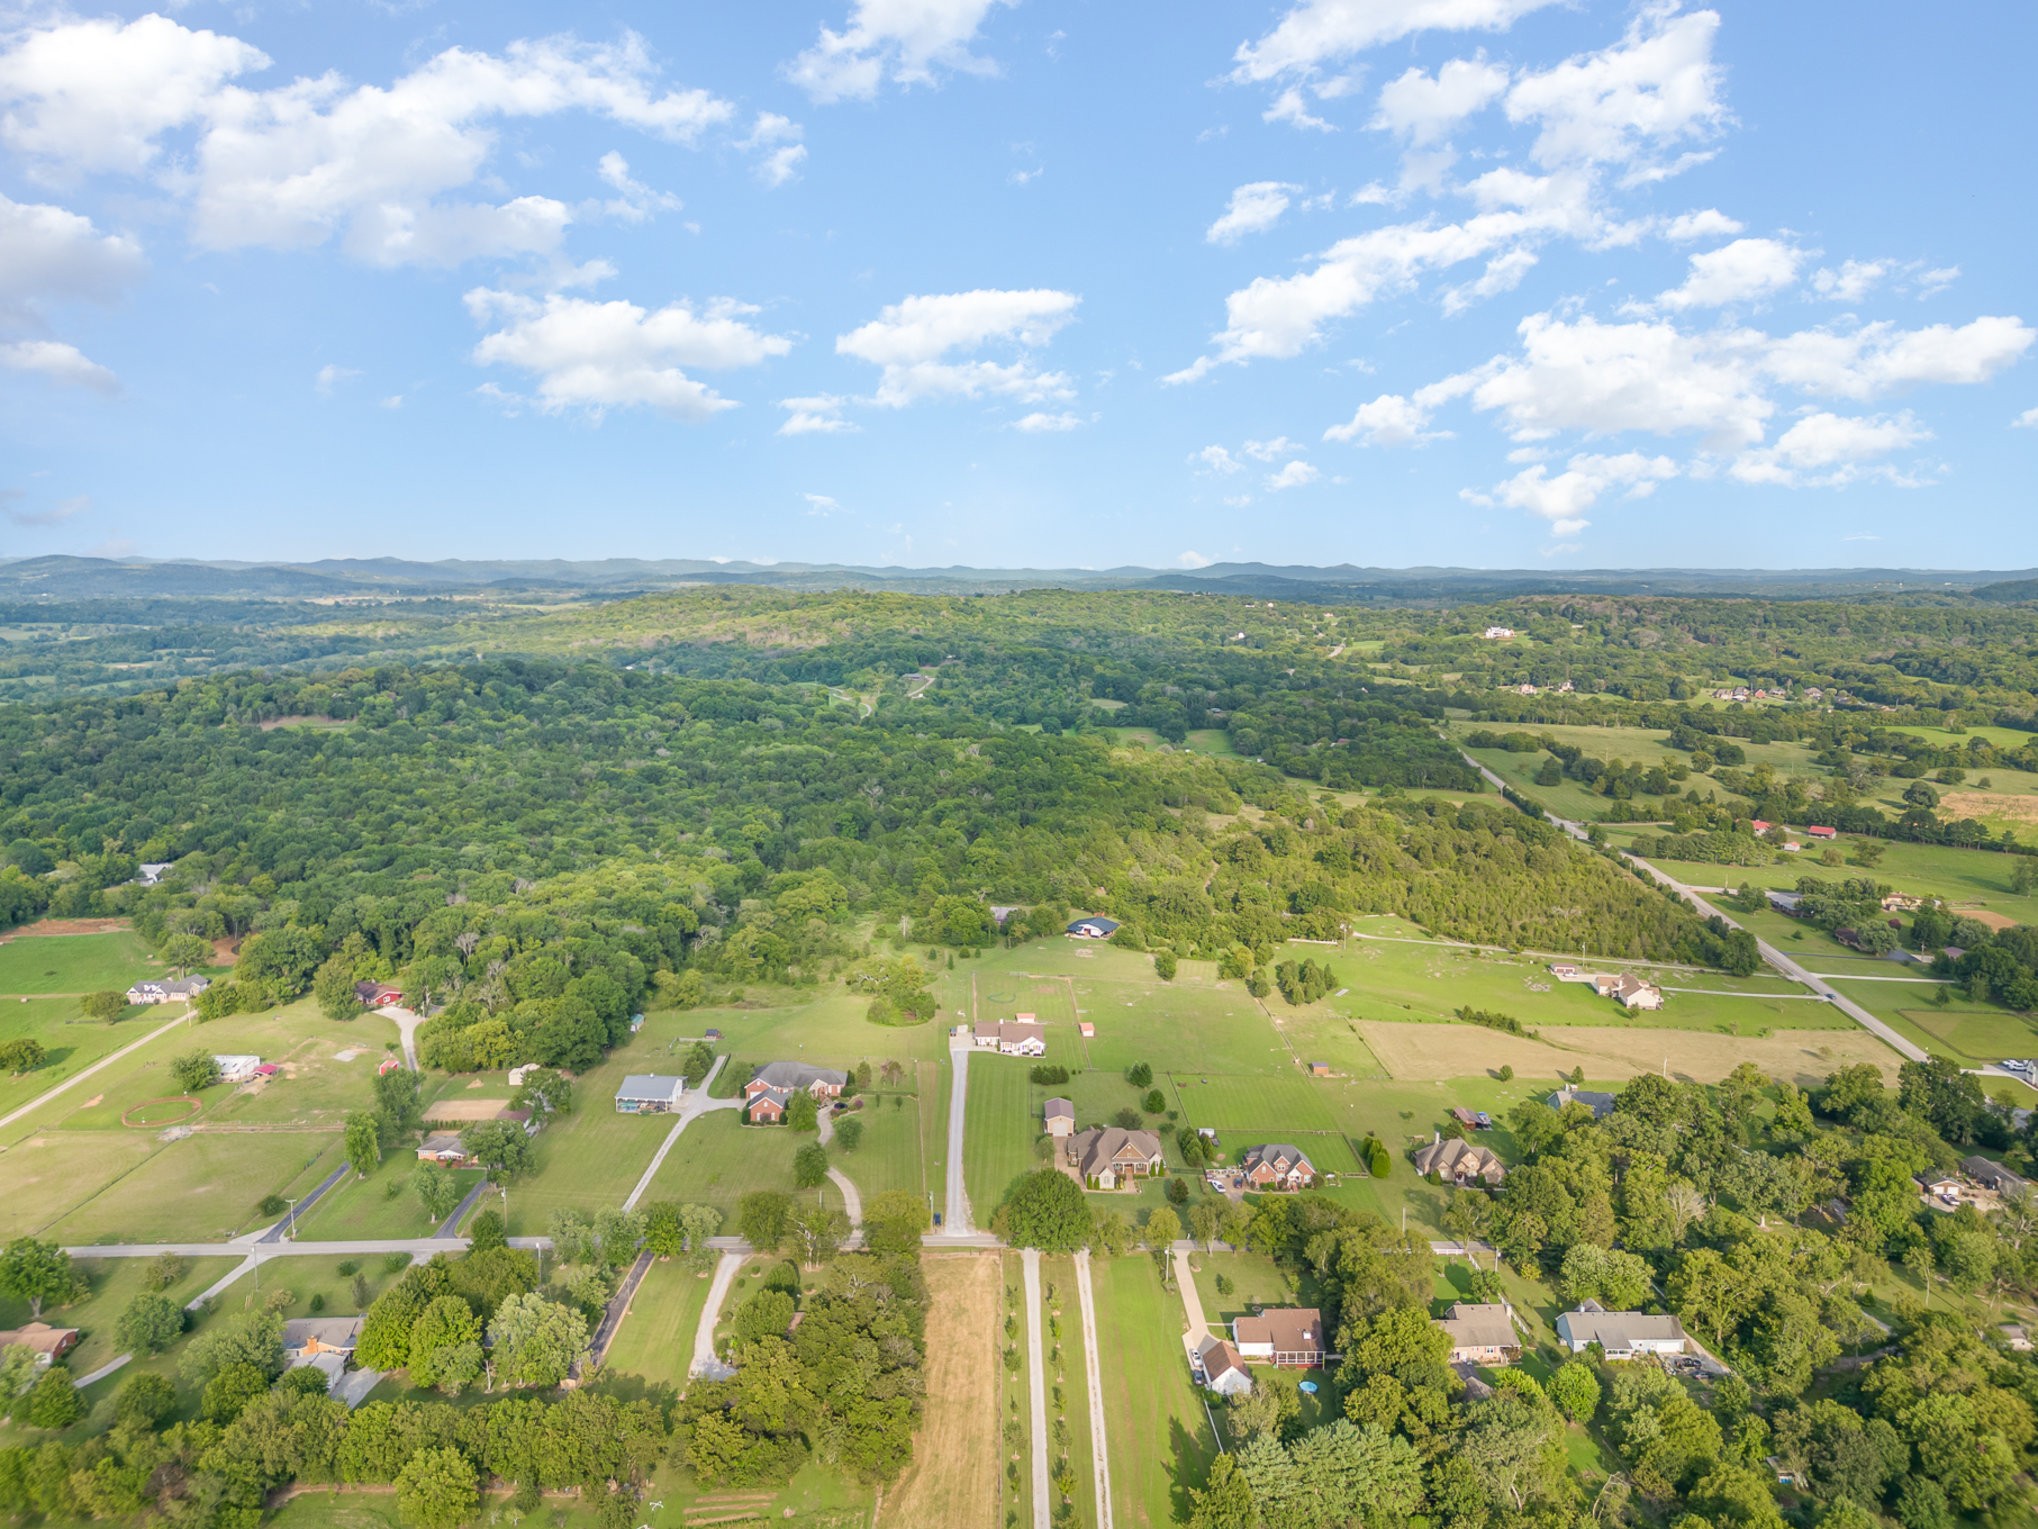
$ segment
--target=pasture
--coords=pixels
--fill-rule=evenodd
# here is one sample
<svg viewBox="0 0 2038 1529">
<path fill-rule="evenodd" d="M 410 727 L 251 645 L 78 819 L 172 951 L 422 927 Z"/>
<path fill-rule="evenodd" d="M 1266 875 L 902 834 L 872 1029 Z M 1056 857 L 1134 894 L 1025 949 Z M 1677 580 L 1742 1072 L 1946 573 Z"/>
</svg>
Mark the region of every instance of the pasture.
<svg viewBox="0 0 2038 1529">
<path fill-rule="evenodd" d="M 1942 1008 L 1931 1001 L 1939 988 L 1929 985 L 1835 981 L 1835 988 L 1907 1034 L 1931 1051 L 1969 1067 L 2038 1054 L 2038 1027 L 2029 1019 L 2004 1009 L 1972 1004 L 1956 989 L 1950 990 L 1950 1002 Z"/>
<path fill-rule="evenodd" d="M 39 934 L 31 924 L 0 943 L 0 996 L 60 994 L 75 995 L 110 989 L 123 991 L 139 978 L 161 974 L 164 969 L 137 934 L 129 930 L 66 934 Z"/>
<path fill-rule="evenodd" d="M 401 1144 L 386 1152 L 378 1169 L 363 1180 L 350 1173 L 307 1212 L 296 1217 L 296 1236 L 301 1239 L 329 1241 L 433 1236 L 440 1220 L 426 1215 L 419 1197 L 409 1189 L 409 1180 L 419 1163 L 409 1146 Z M 482 1171 L 470 1169 L 453 1173 L 462 1195 L 486 1177 Z"/>
<path fill-rule="evenodd" d="M 131 1010 L 129 1019 L 111 1024 L 85 1018 L 75 997 L 5 997 L 0 999 L 0 1043 L 20 1039 L 32 1039 L 43 1046 L 47 1056 L 40 1066 L 17 1076 L 0 1069 L 0 1114 L 8 1113 L 52 1088 L 113 1051 L 140 1038 L 173 1019 L 178 1010 L 147 1009 Z"/>
<path fill-rule="evenodd" d="M 984 1225 L 1014 1179 L 1044 1164 L 1033 1148 L 1042 1133 L 1038 1103 L 1051 1093 L 1028 1082 L 1029 1061 L 978 1054 L 971 1058 L 968 1069 L 967 1125 L 964 1138 L 964 1180 L 976 1221 Z"/>
<path fill-rule="evenodd" d="M 341 1136 L 332 1132 L 195 1133 L 158 1146 L 145 1159 L 108 1182 L 47 1227 L 43 1235 L 64 1243 L 227 1240 L 279 1218 L 260 1214 L 256 1204 L 267 1195 L 302 1196 L 342 1161 Z M 91 1152 L 90 1137 L 66 1132 L 73 1150 Z"/>
<path fill-rule="evenodd" d="M 612 1373 L 638 1375 L 650 1381 L 684 1389 L 687 1382 L 693 1344 L 711 1278 L 680 1260 L 653 1260 L 633 1297 L 627 1314 L 604 1360 L 604 1368 Z"/>
</svg>

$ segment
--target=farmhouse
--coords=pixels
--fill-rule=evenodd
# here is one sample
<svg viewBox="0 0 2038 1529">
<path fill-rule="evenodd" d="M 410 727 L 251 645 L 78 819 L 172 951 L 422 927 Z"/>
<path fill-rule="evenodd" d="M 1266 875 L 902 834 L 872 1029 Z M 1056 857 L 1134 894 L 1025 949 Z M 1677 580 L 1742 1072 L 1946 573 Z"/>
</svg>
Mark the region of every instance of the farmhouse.
<svg viewBox="0 0 2038 1529">
<path fill-rule="evenodd" d="M 1887 912 L 1902 912 L 1915 911 L 1923 906 L 1924 899 L 1917 895 L 1901 893 L 1892 893 L 1881 899 L 1881 906 Z"/>
<path fill-rule="evenodd" d="M 1558 1337 L 1574 1354 L 1581 1353 L 1597 1342 L 1610 1362 L 1625 1361 L 1638 1357 L 1683 1355 L 1689 1351 L 1689 1340 L 1677 1316 L 1607 1311 L 1595 1301 L 1587 1300 L 1577 1309 L 1557 1317 Z"/>
<path fill-rule="evenodd" d="M 223 1081 L 231 1083 L 242 1083 L 253 1079 L 261 1065 L 261 1057 L 251 1054 L 215 1054 L 213 1060 Z"/>
<path fill-rule="evenodd" d="M 775 1090 L 767 1088 L 747 1095 L 742 1111 L 745 1123 L 755 1125 L 776 1125 L 783 1123 L 787 1105 L 793 1094 L 788 1090 Z"/>
<path fill-rule="evenodd" d="M 358 1002 L 364 1006 L 374 1008 L 401 1003 L 404 995 L 400 986 L 390 982 L 380 982 L 364 980 L 356 983 L 354 991 Z"/>
<path fill-rule="evenodd" d="M 1975 1183 L 1999 1193 L 2023 1192 L 2029 1189 L 2027 1181 L 2001 1164 L 1978 1156 L 1970 1156 L 1962 1160 L 1962 1169 Z"/>
<path fill-rule="evenodd" d="M 419 1161 L 432 1162 L 451 1168 L 470 1167 L 471 1160 L 457 1133 L 446 1131 L 428 1133 L 415 1151 Z"/>
<path fill-rule="evenodd" d="M 618 1113 L 637 1114 L 651 1114 L 668 1113 L 680 1107 L 685 1081 L 681 1076 L 653 1075 L 627 1075 L 615 1094 L 615 1108 Z"/>
<path fill-rule="evenodd" d="M 1482 635 L 1485 640 L 1510 640 L 1517 635 L 1515 629 L 1506 626 L 1494 625 L 1486 628 Z"/>
<path fill-rule="evenodd" d="M 151 887 L 159 884 L 162 879 L 174 866 L 174 862 L 142 862 L 138 868 L 137 882 L 144 887 Z"/>
<path fill-rule="evenodd" d="M 1241 1160 L 1241 1169 L 1249 1188 L 1293 1191 L 1312 1187 L 1318 1179 L 1317 1171 L 1298 1147 L 1278 1143 L 1248 1147 Z"/>
<path fill-rule="evenodd" d="M 1197 1381 L 1211 1391 L 1227 1397 L 1251 1391 L 1252 1380 L 1237 1349 L 1226 1339 L 1207 1334 L 1194 1350 L 1193 1365 Z"/>
<path fill-rule="evenodd" d="M 1075 1129 L 1075 1110 L 1072 1101 L 1065 1098 L 1049 1098 L 1043 1108 L 1043 1128 L 1046 1134 L 1053 1137 L 1066 1137 L 1072 1135 Z"/>
<path fill-rule="evenodd" d="M 175 979 L 150 979 L 137 982 L 126 991 L 127 1003 L 152 1005 L 176 1001 L 188 1001 L 211 987 L 210 979 L 202 975 Z"/>
<path fill-rule="evenodd" d="M 1613 996 L 1628 1011 L 1649 1011 L 1660 1010 L 1664 1003 L 1664 994 L 1659 987 L 1629 974 L 1621 974 L 1614 987 Z"/>
<path fill-rule="evenodd" d="M 1800 912 L 1803 900 L 1801 893 L 1771 889 L 1767 891 L 1766 896 L 1770 906 L 1780 912 L 1795 916 Z"/>
<path fill-rule="evenodd" d="M 1510 1309 L 1504 1304 L 1481 1304 L 1458 1302 L 1451 1307 L 1447 1317 L 1436 1320 L 1436 1325 L 1451 1338 L 1450 1362 L 1492 1366 L 1508 1364 L 1519 1355 L 1521 1343 L 1512 1323 Z"/>
<path fill-rule="evenodd" d="M 1834 840 L 1837 836 L 1837 829 L 1828 826 L 1816 825 L 1811 825 L 1806 828 L 1806 833 L 1809 838 L 1823 840 Z"/>
<path fill-rule="evenodd" d="M 1317 1308 L 1266 1308 L 1257 1315 L 1237 1318 L 1232 1325 L 1234 1347 L 1246 1362 L 1264 1362 L 1283 1367 L 1316 1368 L 1325 1363 L 1327 1356 L 1321 1313 Z"/>
<path fill-rule="evenodd" d="M 1459 1139 L 1446 1140 L 1439 1138 L 1415 1152 L 1414 1164 L 1419 1174 L 1461 1187 L 1469 1185 L 1497 1186 L 1506 1178 L 1507 1167 L 1490 1149 Z"/>
<path fill-rule="evenodd" d="M 1131 1187 L 1131 1180 L 1163 1173 L 1164 1167 L 1159 1136 L 1147 1130 L 1101 1127 L 1078 1132 L 1065 1139 L 1064 1160 L 1088 1188 L 1106 1190 Z"/>
<path fill-rule="evenodd" d="M 1086 939 L 1109 939 L 1120 926 L 1118 921 L 1103 916 L 1090 916 L 1075 920 L 1066 926 L 1066 934 L 1072 937 Z"/>
<path fill-rule="evenodd" d="M 1044 1026 L 1023 1018 L 1016 1021 L 986 1021 L 975 1024 L 972 1034 L 974 1044 L 980 1048 L 994 1049 L 1005 1055 L 1043 1057 L 1046 1049 Z"/>
<path fill-rule="evenodd" d="M 1595 1120 L 1602 1119 L 1613 1112 L 1615 1105 L 1615 1096 L 1606 1092 L 1586 1090 L 1568 1084 L 1548 1097 L 1547 1102 L 1550 1108 L 1561 1111 L 1568 1105 L 1574 1103 L 1584 1105 L 1590 1109 Z"/>
<path fill-rule="evenodd" d="M 35 1354 L 35 1368 L 46 1369 L 62 1358 L 79 1341 L 80 1333 L 77 1329 L 55 1327 L 39 1320 L 17 1329 L 0 1331 L 0 1350 L 17 1346 L 28 1348 Z"/>
<path fill-rule="evenodd" d="M 1916 1176 L 1916 1181 L 1922 1193 L 1948 1207 L 1957 1206 L 1961 1199 L 1964 1181 L 1957 1176 L 1921 1174 Z"/>
</svg>

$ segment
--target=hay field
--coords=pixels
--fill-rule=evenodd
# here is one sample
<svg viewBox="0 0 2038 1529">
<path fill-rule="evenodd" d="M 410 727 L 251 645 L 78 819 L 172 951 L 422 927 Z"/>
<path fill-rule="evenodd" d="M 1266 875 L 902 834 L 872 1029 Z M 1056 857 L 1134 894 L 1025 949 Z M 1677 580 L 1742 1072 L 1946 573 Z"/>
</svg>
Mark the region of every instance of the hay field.
<svg viewBox="0 0 2038 1529">
<path fill-rule="evenodd" d="M 1359 1032 L 1382 1065 L 1398 1080 L 1437 1080 L 1484 1074 L 1506 1064 L 1525 1077 L 1553 1079 L 1581 1065 L 1594 1080 L 1615 1080 L 1668 1067 L 1674 1077 L 1705 1082 L 1721 1080 L 1744 1060 L 1767 1074 L 1806 1085 L 1822 1081 L 1838 1068 L 1862 1061 L 1878 1065 L 1893 1080 L 1901 1058 L 1866 1030 L 1780 1031 L 1766 1037 L 1721 1035 L 1663 1029 L 1568 1027 L 1557 1042 L 1528 1040 L 1469 1026 L 1357 1021 Z"/>
<path fill-rule="evenodd" d="M 930 1298 L 927 1328 L 926 1405 L 912 1463 L 895 1489 L 886 1495 L 881 1522 L 902 1529 L 998 1529 L 1000 1493 L 999 1323 L 1003 1289 L 1000 1260 L 994 1253 L 957 1253 L 926 1255 L 923 1262 Z"/>
</svg>

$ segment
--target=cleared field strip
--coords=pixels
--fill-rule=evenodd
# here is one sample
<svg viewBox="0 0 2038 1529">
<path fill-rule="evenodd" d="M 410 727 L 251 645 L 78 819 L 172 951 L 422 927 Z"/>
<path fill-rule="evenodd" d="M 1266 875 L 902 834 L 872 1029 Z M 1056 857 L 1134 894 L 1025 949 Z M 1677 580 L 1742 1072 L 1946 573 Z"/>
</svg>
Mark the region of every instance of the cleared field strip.
<svg viewBox="0 0 2038 1529">
<path fill-rule="evenodd" d="M 1396 1080 L 1441 1080 L 1480 1075 L 1509 1064 L 1525 1077 L 1554 1080 L 1580 1066 L 1595 1080 L 1612 1081 L 1667 1068 L 1675 1077 L 1707 1082 L 1719 1081 L 1742 1062 L 1750 1062 L 1769 1075 L 1806 1085 L 1821 1082 L 1838 1068 L 1862 1061 L 1877 1065 L 1893 1078 L 1901 1058 L 1873 1035 L 1859 1028 L 1783 1031 L 1767 1036 L 1734 1036 L 1675 1030 L 1573 1027 L 1538 1042 L 1468 1026 L 1360 1022 L 1360 1034 Z"/>
<path fill-rule="evenodd" d="M 1177 1073 L 1171 1076 L 1188 1122 L 1229 1134 L 1243 1128 L 1263 1128 L 1274 1122 L 1285 1122 L 1286 1130 L 1302 1132 L 1333 1132 L 1337 1126 L 1312 1080 L 1301 1076 L 1212 1076 Z"/>
<path fill-rule="evenodd" d="M 1180 1299 L 1163 1288 L 1154 1260 L 1144 1256 L 1101 1260 L 1092 1265 L 1098 1336 L 1098 1360 L 1109 1427 L 1112 1514 L 1115 1529 L 1161 1529 L 1187 1518 L 1189 1488 L 1203 1485 L 1216 1451 L 1205 1414 L 1190 1379 L 1181 1342 L 1184 1321 Z"/>
<path fill-rule="evenodd" d="M 883 1524 L 915 1529 L 999 1529 L 1001 1429 L 999 1331 L 1004 1291 L 1001 1261 L 996 1253 L 929 1253 L 922 1259 L 930 1296 L 926 1338 L 926 1404 L 910 1467 L 884 1501 Z"/>
</svg>

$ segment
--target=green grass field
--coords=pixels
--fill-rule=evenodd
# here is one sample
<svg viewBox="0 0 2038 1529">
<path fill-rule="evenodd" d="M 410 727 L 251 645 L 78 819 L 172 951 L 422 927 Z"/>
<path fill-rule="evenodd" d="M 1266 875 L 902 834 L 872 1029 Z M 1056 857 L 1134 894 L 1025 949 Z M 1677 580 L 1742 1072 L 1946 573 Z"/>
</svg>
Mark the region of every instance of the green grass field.
<svg viewBox="0 0 2038 1529">
<path fill-rule="evenodd" d="M 605 1359 L 605 1368 L 612 1373 L 635 1375 L 683 1389 L 687 1380 L 694 1339 L 711 1279 L 679 1261 L 653 1261 L 632 1300 L 630 1309 Z"/>
<path fill-rule="evenodd" d="M 60 935 L 36 935 L 31 928 L 0 944 L 0 996 L 85 993 L 110 989 L 123 991 L 138 979 L 164 971 L 139 936 L 130 931 Z"/>
<path fill-rule="evenodd" d="M 905 1063 L 916 1059 L 937 1060 L 945 1053 L 945 1030 L 940 1021 L 905 1027 L 874 1026 L 865 1017 L 868 1002 L 838 984 L 816 994 L 811 990 L 757 990 L 746 1006 L 653 1012 L 631 1048 L 641 1064 L 635 1070 L 655 1070 L 669 1051 L 677 1055 L 709 1027 L 723 1031 L 718 1049 L 746 1065 L 786 1059 L 847 1069 L 867 1060 L 876 1071 L 888 1057 Z M 945 973 L 936 990 L 946 1004 L 958 985 L 966 991 L 969 963 L 960 963 L 956 974 Z M 966 995 L 952 1001 L 965 1004 Z"/>
<path fill-rule="evenodd" d="M 90 1286 L 85 1297 L 64 1307 L 45 1307 L 43 1319 L 55 1325 L 76 1327 L 82 1336 L 66 1360 L 74 1375 L 86 1374 L 122 1353 L 114 1332 L 119 1317 L 133 1298 L 144 1290 L 150 1261 L 142 1259 L 80 1259 L 75 1264 Z M 232 1258 L 188 1259 L 186 1275 L 162 1292 L 180 1304 L 193 1299 L 238 1261 Z M 0 1328 L 15 1328 L 31 1320 L 27 1303 L 9 1295 L 0 1295 Z"/>
<path fill-rule="evenodd" d="M 1044 1100 L 1048 1091 L 1036 1089 L 1028 1080 L 1029 1061 L 980 1053 L 971 1057 L 968 1067 L 967 1127 L 964 1138 L 965 1185 L 977 1223 L 984 1225 L 1014 1179 L 1042 1165 L 1033 1145 L 1041 1134 L 1040 1117 L 1034 1101 L 1036 1093 Z"/>
<path fill-rule="evenodd" d="M 164 1145 L 45 1228 L 45 1235 L 64 1243 L 226 1240 L 275 1219 L 258 1213 L 257 1204 L 266 1194 L 302 1195 L 343 1160 L 338 1133 L 281 1133 L 198 1133 Z M 83 1135 L 74 1138 L 73 1150 L 90 1150 Z"/>
<path fill-rule="evenodd" d="M 11 1112 L 113 1051 L 143 1037 L 175 1016 L 177 1009 L 130 1009 L 128 1018 L 111 1024 L 85 1018 L 75 997 L 0 998 L 0 1043 L 17 1039 L 33 1039 L 43 1046 L 48 1056 L 40 1067 L 19 1075 L 0 1072 L 0 1114 Z"/>
<path fill-rule="evenodd" d="M 850 1116 L 863 1122 L 864 1134 L 860 1145 L 853 1153 L 831 1144 L 831 1158 L 835 1166 L 845 1172 L 866 1199 L 886 1190 L 906 1190 L 925 1197 L 929 1187 L 923 1165 L 920 1101 L 911 1095 L 868 1095 L 864 1108 Z"/>
<path fill-rule="evenodd" d="M 408 1181 L 418 1165 L 414 1152 L 401 1145 L 385 1154 L 381 1166 L 366 1179 L 356 1179 L 351 1174 L 297 1219 L 296 1236 L 305 1240 L 330 1241 L 430 1236 L 435 1233 L 439 1220 L 427 1216 L 418 1197 L 408 1189 Z M 454 1172 L 463 1195 L 486 1176 L 480 1169 Z"/>
<path fill-rule="evenodd" d="M 1227 1137 L 1236 1137 L 1240 1131 L 1278 1126 L 1287 1130 L 1316 1132 L 1334 1130 L 1334 1124 L 1312 1079 L 1291 1071 L 1287 1074 L 1227 1075 L 1173 1074 L 1173 1078 L 1187 1121 L 1194 1126 L 1214 1128 Z"/>
<path fill-rule="evenodd" d="M 779 1127 L 745 1127 L 734 1110 L 707 1114 L 691 1123 L 653 1180 L 643 1203 L 665 1200 L 711 1205 L 733 1218 L 740 1196 L 755 1190 L 793 1191 L 792 1159 L 798 1147 L 816 1138 Z M 523 1225 L 517 1208 L 521 1194 L 527 1219 L 532 1197 L 530 1188 L 511 1187 L 512 1221 Z M 828 1204 L 841 1208 L 840 1194 L 831 1183 L 818 1192 Z M 635 1123 L 655 1128 L 661 1141 L 666 1127 L 647 1119 Z M 648 1147 L 635 1173 L 640 1174 L 656 1144 Z M 578 1201 L 585 1206 L 607 1202 Z"/>
<path fill-rule="evenodd" d="M 1183 1310 L 1178 1293 L 1164 1289 L 1154 1260 L 1144 1254 L 1113 1259 L 1092 1260 L 1115 1522 L 1129 1529 L 1156 1529 L 1188 1519 L 1188 1489 L 1202 1485 L 1217 1450 L 1203 1406 L 1191 1382 L 1182 1345 Z"/>
</svg>

